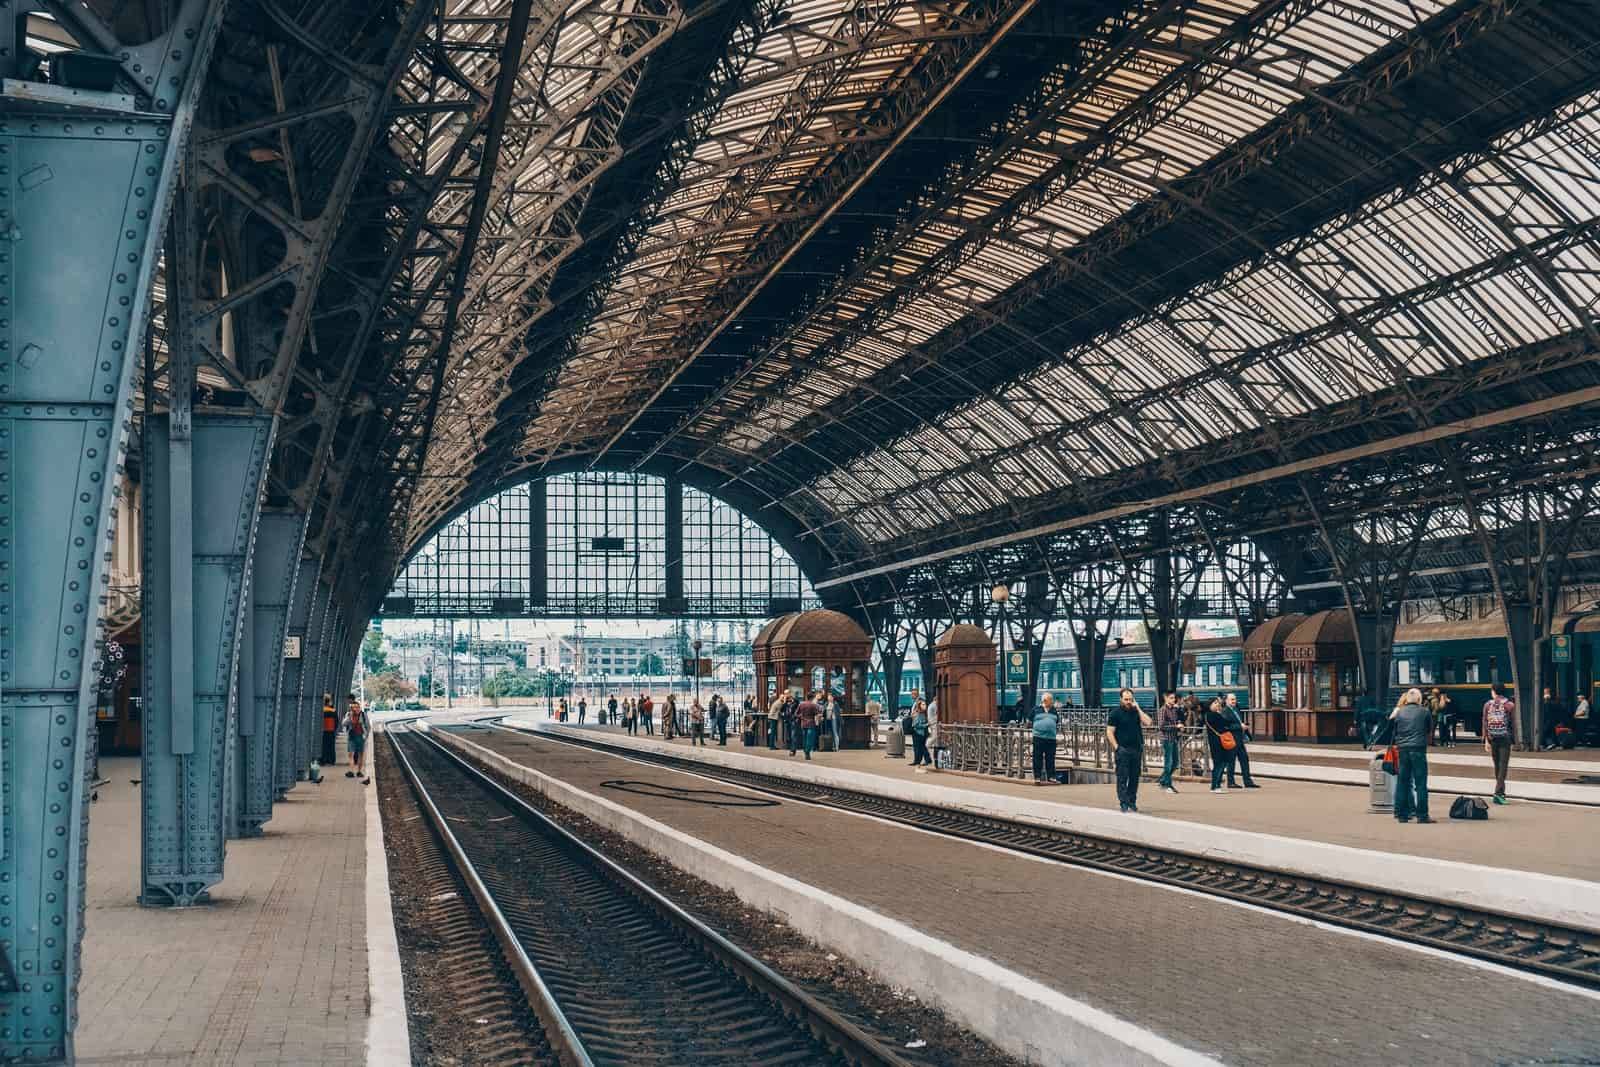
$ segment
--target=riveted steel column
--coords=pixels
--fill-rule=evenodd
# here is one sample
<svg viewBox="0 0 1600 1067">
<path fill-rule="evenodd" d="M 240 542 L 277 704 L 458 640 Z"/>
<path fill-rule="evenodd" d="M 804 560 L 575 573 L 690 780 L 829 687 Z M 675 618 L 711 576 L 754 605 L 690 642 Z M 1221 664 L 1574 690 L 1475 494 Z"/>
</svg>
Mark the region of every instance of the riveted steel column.
<svg viewBox="0 0 1600 1067">
<path fill-rule="evenodd" d="M 132 50 L 143 80 L 138 96 L 80 93 L 24 80 L 15 48 L 0 56 L 5 96 L 0 103 L 0 729 L 6 753 L 0 781 L 0 1061 L 61 1062 L 72 1057 L 87 845 L 86 780 L 99 636 L 118 501 L 116 470 L 125 451 L 133 396 L 132 371 L 148 322 L 151 286 L 176 170 L 176 148 L 189 128 L 199 83 L 215 37 L 221 4 L 185 3 L 168 35 Z"/>
<path fill-rule="evenodd" d="M 203 900 L 207 888 L 222 879 L 228 806 L 227 778 L 238 730 L 235 675 L 246 586 L 263 475 L 271 443 L 273 421 L 270 417 L 199 413 L 192 418 L 191 486 L 182 482 L 184 449 L 174 449 L 166 415 L 149 416 L 145 431 L 146 551 L 144 624 L 148 635 L 172 633 L 171 641 L 145 640 L 145 743 L 143 747 L 143 902 L 150 905 L 190 905 Z M 187 570 L 193 597 L 186 603 L 154 594 L 168 583 L 180 587 Z M 189 513 L 173 505 L 185 495 L 193 497 Z"/>
<path fill-rule="evenodd" d="M 311 762 L 317 759 L 320 746 L 322 697 L 326 689 L 326 661 L 331 625 L 331 590 L 327 582 L 319 580 L 312 594 L 312 605 L 305 646 L 305 680 L 302 687 L 303 701 L 299 715 L 301 744 L 300 768 L 308 773 Z"/>
<path fill-rule="evenodd" d="M 272 804 L 278 792 L 279 695 L 284 675 L 284 641 L 294 588 L 300 570 L 299 559 L 305 528 L 304 513 L 289 511 L 262 512 L 257 530 L 252 579 L 250 641 L 241 657 L 241 731 L 244 760 L 243 792 L 240 821 L 240 836 L 255 836 L 271 817 Z M 252 687 L 243 686 L 246 660 L 253 666 Z"/>
<path fill-rule="evenodd" d="M 300 761 L 307 732 L 301 719 L 305 715 L 306 645 L 313 599 L 321 562 L 316 559 L 300 559 L 297 566 L 286 623 L 278 702 L 277 727 L 278 733 L 275 748 L 275 796 L 281 798 L 305 772 L 309 759 Z"/>
<path fill-rule="evenodd" d="M 225 750 L 224 821 L 226 836 L 232 838 L 246 836 L 243 824 L 247 745 L 256 732 L 252 694 L 255 683 L 254 663 L 252 654 L 254 626 L 253 607 L 253 563 L 245 570 L 240 599 L 238 632 L 233 659 L 232 683 L 228 692 L 226 708 L 229 726 L 227 746 Z"/>
</svg>

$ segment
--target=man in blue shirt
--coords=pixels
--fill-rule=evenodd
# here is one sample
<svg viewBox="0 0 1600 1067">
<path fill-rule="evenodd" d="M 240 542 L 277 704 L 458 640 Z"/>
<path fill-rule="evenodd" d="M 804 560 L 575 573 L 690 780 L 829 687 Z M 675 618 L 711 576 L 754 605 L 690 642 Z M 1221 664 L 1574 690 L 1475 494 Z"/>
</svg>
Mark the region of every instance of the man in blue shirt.
<svg viewBox="0 0 1600 1067">
<path fill-rule="evenodd" d="M 1059 720 L 1055 710 L 1053 694 L 1045 693 L 1041 705 L 1034 713 L 1032 727 L 1033 776 L 1035 785 L 1055 784 L 1055 760 Z"/>
</svg>

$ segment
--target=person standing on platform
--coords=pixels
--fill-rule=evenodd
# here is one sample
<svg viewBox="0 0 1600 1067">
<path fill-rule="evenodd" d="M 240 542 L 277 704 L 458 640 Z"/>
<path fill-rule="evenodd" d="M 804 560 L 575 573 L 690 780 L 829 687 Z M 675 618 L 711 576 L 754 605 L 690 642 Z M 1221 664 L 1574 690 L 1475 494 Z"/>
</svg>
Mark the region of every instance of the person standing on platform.
<svg viewBox="0 0 1600 1067">
<path fill-rule="evenodd" d="M 1133 691 L 1125 688 L 1121 690 L 1119 707 L 1110 713 L 1106 728 L 1106 736 L 1112 748 L 1116 772 L 1116 781 L 1119 804 L 1122 812 L 1137 812 L 1137 792 L 1140 779 L 1143 748 L 1143 729 L 1153 724 L 1144 711 L 1137 705 Z"/>
<path fill-rule="evenodd" d="M 1448 695 L 1439 688 L 1434 686 L 1427 702 L 1433 717 L 1437 733 L 1437 747 L 1448 747 L 1452 745 L 1453 706 Z"/>
<path fill-rule="evenodd" d="M 727 743 L 728 727 L 731 711 L 727 703 L 718 695 L 714 695 L 712 699 L 713 714 L 719 745 L 725 747 Z"/>
<path fill-rule="evenodd" d="M 675 694 L 668 692 L 663 707 L 662 719 L 664 740 L 670 741 L 675 737 L 677 727 Z"/>
<path fill-rule="evenodd" d="M 924 764 L 930 764 L 927 740 L 930 729 L 928 707 L 918 700 L 912 710 L 908 732 L 913 744 L 913 768 L 919 768 Z M 925 773 L 919 769 L 917 773 Z"/>
<path fill-rule="evenodd" d="M 1055 709 L 1053 694 L 1046 693 L 1033 715 L 1032 726 L 1032 753 L 1033 779 L 1036 786 L 1054 784 L 1055 764 L 1059 719 Z"/>
<path fill-rule="evenodd" d="M 1432 718 L 1419 689 L 1411 688 L 1403 695 L 1400 703 L 1388 717 L 1395 722 L 1394 744 L 1398 750 L 1397 780 L 1395 785 L 1394 816 L 1401 823 L 1409 823 L 1414 815 L 1419 824 L 1433 823 L 1428 813 L 1427 772 L 1427 748 L 1433 733 Z"/>
<path fill-rule="evenodd" d="M 765 718 L 766 746 L 771 750 L 776 750 L 779 734 L 779 726 L 784 714 L 784 706 L 788 696 L 787 691 L 780 691 L 768 705 Z"/>
<path fill-rule="evenodd" d="M 1239 711 L 1236 694 L 1230 693 L 1225 697 L 1224 715 L 1227 720 L 1235 741 L 1234 759 L 1242 775 L 1245 789 L 1261 789 L 1251 776 L 1247 745 L 1249 735 Z M 1230 773 L 1230 786 L 1233 778 Z"/>
<path fill-rule="evenodd" d="M 832 739 L 832 751 L 838 752 L 842 750 L 841 720 L 841 710 L 839 702 L 835 694 L 831 690 L 826 694 L 825 713 Z"/>
<path fill-rule="evenodd" d="M 815 693 L 798 703 L 796 717 L 801 735 L 805 760 L 811 760 L 812 752 L 816 750 L 820 731 L 819 726 L 822 710 L 816 699 L 821 693 Z"/>
<path fill-rule="evenodd" d="M 1213 699 L 1203 717 L 1204 725 L 1207 735 L 1212 765 L 1211 780 L 1211 793 L 1223 794 L 1222 782 L 1225 774 L 1228 780 L 1228 789 L 1239 788 L 1234 780 L 1233 749 L 1225 746 L 1222 740 L 1225 734 L 1231 740 L 1232 736 L 1223 712 L 1223 702 L 1219 699 Z"/>
<path fill-rule="evenodd" d="M 585 723 L 586 719 L 587 706 L 587 702 L 585 697 L 580 696 L 577 704 L 578 716 L 577 721 L 581 724 Z"/>
<path fill-rule="evenodd" d="M 636 704 L 637 713 L 641 720 L 646 734 L 653 735 L 653 702 L 647 693 L 641 693 Z"/>
<path fill-rule="evenodd" d="M 869 748 L 877 747 L 880 739 L 879 729 L 883 706 L 876 698 L 868 700 L 865 709 L 869 719 Z"/>
<path fill-rule="evenodd" d="M 364 776 L 364 752 L 370 729 L 370 719 L 353 692 L 348 697 L 348 707 L 345 719 L 347 734 L 347 745 L 350 757 L 351 770 L 346 773 L 346 778 L 359 778 L 367 785 L 371 779 Z"/>
<path fill-rule="evenodd" d="M 937 697 L 927 704 L 927 718 L 928 730 L 927 735 L 928 769 L 936 774 L 939 770 L 939 759 L 945 747 L 941 724 Z"/>
<path fill-rule="evenodd" d="M 637 735 L 637 722 L 631 698 L 625 698 L 622 703 L 621 713 L 623 726 L 629 735 Z"/>
<path fill-rule="evenodd" d="M 339 718 L 331 693 L 325 693 L 323 700 L 323 720 L 322 739 L 319 764 L 331 769 L 337 761 L 336 748 L 336 738 L 339 725 Z"/>
<path fill-rule="evenodd" d="M 697 744 L 704 747 L 705 743 L 706 712 L 697 699 L 691 703 L 689 718 L 691 746 Z"/>
<path fill-rule="evenodd" d="M 1184 717 L 1184 711 L 1178 704 L 1176 691 L 1165 694 L 1164 702 L 1158 712 L 1157 724 L 1163 752 L 1163 770 L 1157 784 L 1163 790 L 1170 793 L 1177 793 L 1172 779 L 1179 766 L 1180 731 Z"/>
<path fill-rule="evenodd" d="M 1586 695 L 1580 694 L 1575 702 L 1573 714 L 1573 726 L 1576 744 L 1589 743 L 1592 738 L 1593 719 L 1590 698 Z"/>
<path fill-rule="evenodd" d="M 1570 731 L 1570 724 L 1567 719 L 1568 712 L 1564 702 L 1554 695 L 1551 687 L 1544 687 L 1542 691 L 1542 704 L 1543 734 L 1540 747 L 1544 750 L 1553 750 L 1561 745 L 1562 735 Z"/>
<path fill-rule="evenodd" d="M 1516 704 L 1505 695 L 1502 683 L 1496 682 L 1491 685 L 1491 698 L 1484 704 L 1482 716 L 1483 747 L 1491 756 L 1495 777 L 1493 802 L 1502 805 L 1506 804 L 1505 787 L 1509 766 L 1509 757 L 1516 738 Z"/>
</svg>

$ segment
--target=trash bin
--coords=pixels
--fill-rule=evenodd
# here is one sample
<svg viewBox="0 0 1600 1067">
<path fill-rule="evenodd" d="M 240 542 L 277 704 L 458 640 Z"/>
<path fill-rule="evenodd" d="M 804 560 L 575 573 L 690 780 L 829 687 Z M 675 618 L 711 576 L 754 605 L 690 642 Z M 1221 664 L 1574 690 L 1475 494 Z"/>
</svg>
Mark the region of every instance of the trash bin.
<svg viewBox="0 0 1600 1067">
<path fill-rule="evenodd" d="M 898 722 L 891 722 L 882 728 L 886 742 L 886 758 L 905 758 L 905 737 Z"/>
</svg>

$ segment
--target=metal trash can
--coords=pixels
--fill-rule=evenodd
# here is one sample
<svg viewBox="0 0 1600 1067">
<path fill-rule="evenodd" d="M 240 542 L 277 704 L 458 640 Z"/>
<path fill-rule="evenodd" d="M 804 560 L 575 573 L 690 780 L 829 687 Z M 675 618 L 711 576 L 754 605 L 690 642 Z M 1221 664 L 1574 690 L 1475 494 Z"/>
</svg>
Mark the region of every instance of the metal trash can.
<svg viewBox="0 0 1600 1067">
<path fill-rule="evenodd" d="M 1383 767 L 1383 752 L 1376 752 L 1370 765 L 1369 800 L 1369 813 L 1392 814 L 1394 808 L 1396 776 L 1389 774 Z"/>
<path fill-rule="evenodd" d="M 886 758 L 905 758 L 905 737 L 898 722 L 891 722 L 881 728 L 886 744 Z"/>
</svg>

